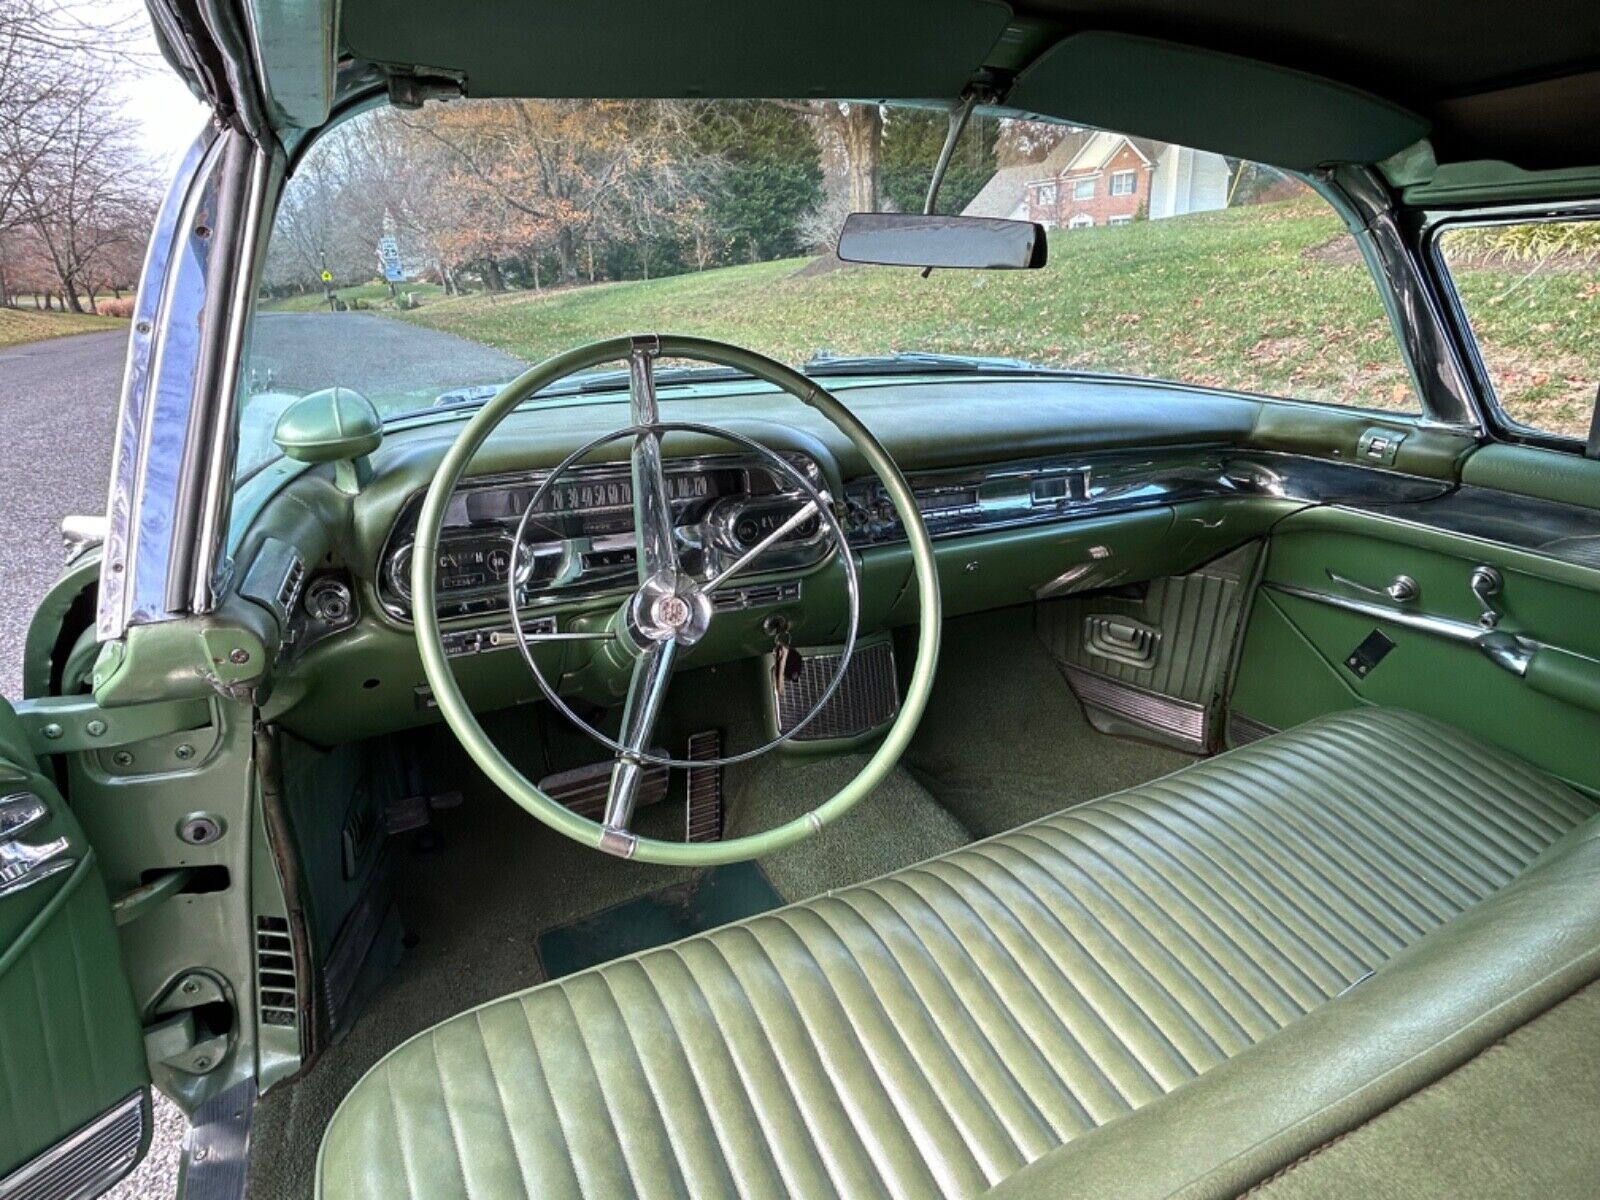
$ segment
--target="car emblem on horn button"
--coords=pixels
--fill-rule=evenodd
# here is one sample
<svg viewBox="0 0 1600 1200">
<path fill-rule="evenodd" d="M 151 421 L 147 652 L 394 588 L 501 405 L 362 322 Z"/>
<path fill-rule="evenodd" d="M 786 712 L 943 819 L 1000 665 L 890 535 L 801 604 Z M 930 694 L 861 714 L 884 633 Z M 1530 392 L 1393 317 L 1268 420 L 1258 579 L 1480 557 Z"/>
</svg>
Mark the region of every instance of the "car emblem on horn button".
<svg viewBox="0 0 1600 1200">
<path fill-rule="evenodd" d="M 675 594 L 669 594 L 659 598 L 654 605 L 653 618 L 662 626 L 674 630 L 682 628 L 690 620 L 691 612 L 689 604 L 681 597 Z"/>
</svg>

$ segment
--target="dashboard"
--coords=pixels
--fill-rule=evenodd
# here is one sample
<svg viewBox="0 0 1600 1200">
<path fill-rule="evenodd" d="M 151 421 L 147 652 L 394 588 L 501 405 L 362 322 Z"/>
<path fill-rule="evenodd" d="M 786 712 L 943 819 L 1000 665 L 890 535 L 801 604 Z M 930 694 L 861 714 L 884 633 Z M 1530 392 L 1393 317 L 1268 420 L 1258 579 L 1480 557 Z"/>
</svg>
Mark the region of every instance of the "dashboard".
<svg viewBox="0 0 1600 1200">
<path fill-rule="evenodd" d="M 1358 411 L 1332 411 L 1143 383 L 941 379 L 833 387 L 901 465 L 933 540 L 947 616 L 1181 572 L 1265 531 L 1275 519 L 1305 503 L 1407 506 L 1448 492 L 1463 438 Z M 264 474 L 234 502 L 242 524 L 240 594 L 270 611 L 281 635 L 267 717 L 307 736 L 355 738 L 430 719 L 412 620 L 411 570 L 418 516 L 434 473 L 460 428 L 459 414 L 393 426 L 372 458 L 371 480 L 354 497 L 335 488 L 330 472 L 285 466 L 277 479 Z M 435 566 L 443 640 L 474 703 L 493 708 L 527 701 L 534 686 L 515 656 L 484 653 L 516 645 L 507 608 L 515 601 L 527 627 L 557 632 L 595 628 L 636 585 L 632 471 L 624 457 L 571 468 L 530 507 L 556 464 L 587 440 L 627 423 L 626 403 L 588 401 L 515 413 L 482 448 L 447 509 Z M 731 387 L 666 401 L 681 416 L 756 440 L 831 499 L 861 573 L 861 630 L 873 634 L 918 620 L 904 525 L 866 461 L 820 415 L 788 398 Z M 790 518 L 806 497 L 769 459 L 687 433 L 668 440 L 664 467 L 683 568 L 705 579 Z M 844 584 L 838 549 L 822 521 L 804 523 L 714 597 L 718 610 L 738 612 L 693 652 L 693 663 L 705 665 L 768 653 L 779 623 L 801 646 L 832 646 L 842 635 Z M 545 670 L 574 681 L 589 650 L 556 640 L 539 650 Z M 1404 443 L 1398 460 L 1369 467 L 1361 448 L 1376 427 Z"/>
</svg>

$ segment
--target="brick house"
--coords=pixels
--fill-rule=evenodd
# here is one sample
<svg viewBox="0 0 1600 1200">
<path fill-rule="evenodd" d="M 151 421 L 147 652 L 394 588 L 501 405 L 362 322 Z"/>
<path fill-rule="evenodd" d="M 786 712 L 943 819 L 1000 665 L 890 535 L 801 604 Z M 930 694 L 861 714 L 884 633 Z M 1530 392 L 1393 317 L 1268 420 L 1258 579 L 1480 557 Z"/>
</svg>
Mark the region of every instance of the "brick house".
<svg viewBox="0 0 1600 1200">
<path fill-rule="evenodd" d="M 1225 159 L 1216 154 L 1110 132 L 1097 132 L 1087 139 L 1058 170 L 1028 179 L 1018 207 L 1020 215 L 1052 228 L 1075 229 L 1129 224 L 1141 214 L 1155 219 L 1223 208 L 1227 203 L 1230 169 Z"/>
</svg>

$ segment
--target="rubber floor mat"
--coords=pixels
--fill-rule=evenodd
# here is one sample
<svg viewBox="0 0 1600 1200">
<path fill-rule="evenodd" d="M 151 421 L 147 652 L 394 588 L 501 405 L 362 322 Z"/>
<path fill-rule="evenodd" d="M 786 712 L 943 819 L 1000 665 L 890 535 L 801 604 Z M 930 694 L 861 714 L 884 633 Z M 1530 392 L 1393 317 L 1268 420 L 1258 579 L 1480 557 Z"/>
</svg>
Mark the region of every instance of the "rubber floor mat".
<svg viewBox="0 0 1600 1200">
<path fill-rule="evenodd" d="M 536 942 L 546 979 L 553 979 L 777 908 L 784 902 L 757 864 L 744 862 L 717 866 L 684 883 L 673 885 L 540 933 Z"/>
</svg>

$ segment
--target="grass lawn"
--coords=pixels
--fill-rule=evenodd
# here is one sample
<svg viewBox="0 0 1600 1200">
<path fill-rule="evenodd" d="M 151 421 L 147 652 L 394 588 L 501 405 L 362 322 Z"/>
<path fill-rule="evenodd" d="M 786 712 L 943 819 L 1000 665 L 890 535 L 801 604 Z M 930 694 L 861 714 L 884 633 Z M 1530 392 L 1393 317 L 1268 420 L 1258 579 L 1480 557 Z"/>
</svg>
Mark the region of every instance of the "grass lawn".
<svg viewBox="0 0 1600 1200">
<path fill-rule="evenodd" d="M 0 307 L 0 348 L 69 335 L 115 329 L 126 329 L 129 323 L 125 319 L 93 315 L 37 311 L 32 309 L 16 310 Z"/>
<path fill-rule="evenodd" d="M 368 283 L 335 289 L 335 295 L 353 308 L 359 304 L 373 309 L 388 310 L 393 307 L 387 284 L 382 282 Z M 263 306 L 266 311 L 307 313 L 327 310 L 327 302 L 323 293 L 319 291 L 265 302 Z M 398 285 L 400 292 L 414 294 L 419 304 L 429 304 L 446 294 L 440 285 L 421 282 L 406 282 Z"/>
<path fill-rule="evenodd" d="M 1010 356 L 1053 365 L 1173 378 L 1207 385 L 1385 407 L 1416 407 L 1372 284 L 1358 259 L 1326 253 L 1325 246 L 1343 233 L 1335 218 L 1302 201 L 1120 227 L 1051 233 L 1051 264 L 1037 272 L 936 272 L 926 281 L 910 270 L 847 268 L 803 273 L 808 260 L 784 261 L 544 294 L 478 295 L 441 301 L 403 317 L 535 360 L 597 337 L 631 331 L 690 332 L 732 341 L 795 362 L 823 349 L 845 354 L 917 349 Z"/>
</svg>

